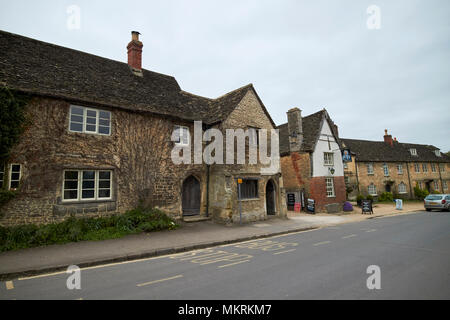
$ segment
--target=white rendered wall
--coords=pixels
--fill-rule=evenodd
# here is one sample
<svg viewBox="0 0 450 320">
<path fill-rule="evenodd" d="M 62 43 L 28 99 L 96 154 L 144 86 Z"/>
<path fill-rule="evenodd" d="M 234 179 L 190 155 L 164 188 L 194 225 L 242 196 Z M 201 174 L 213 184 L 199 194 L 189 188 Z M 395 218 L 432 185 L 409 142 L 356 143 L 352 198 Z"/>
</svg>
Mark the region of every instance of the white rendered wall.
<svg viewBox="0 0 450 320">
<path fill-rule="evenodd" d="M 324 120 L 322 129 L 314 151 L 312 156 L 313 162 L 313 171 L 312 176 L 314 177 L 333 176 L 337 177 L 344 176 L 344 171 L 341 152 L 337 143 L 326 120 Z M 324 166 L 324 152 L 329 152 L 334 154 L 334 164 L 331 166 Z M 334 168 L 335 171 L 333 175 L 330 174 L 329 168 Z M 327 143 L 329 139 L 330 143 Z"/>
</svg>

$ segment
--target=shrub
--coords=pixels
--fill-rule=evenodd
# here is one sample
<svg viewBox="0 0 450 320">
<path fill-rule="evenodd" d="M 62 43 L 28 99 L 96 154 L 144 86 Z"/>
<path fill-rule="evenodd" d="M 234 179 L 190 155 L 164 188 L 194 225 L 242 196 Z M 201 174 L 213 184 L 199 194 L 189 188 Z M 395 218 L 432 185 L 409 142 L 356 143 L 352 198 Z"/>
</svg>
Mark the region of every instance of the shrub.
<svg viewBox="0 0 450 320">
<path fill-rule="evenodd" d="M 420 189 L 420 188 L 417 183 L 415 187 L 414 186 L 414 191 L 415 197 L 419 199 L 419 200 L 423 200 L 425 197 L 429 195 L 429 192 L 425 189 Z"/>
<path fill-rule="evenodd" d="M 139 208 L 120 215 L 116 215 L 108 217 L 92 218 L 78 218 L 72 217 L 60 223 L 51 224 L 39 226 L 31 225 L 27 225 L 5 228 L 0 226 L 0 252 L 5 251 L 23 248 L 60 243 L 75 242 L 85 240 L 100 240 L 118 238 L 128 234 L 143 232 L 148 232 L 167 229 L 172 230 L 179 227 L 176 223 L 163 212 L 156 209 L 147 209 Z"/>
<path fill-rule="evenodd" d="M 441 192 L 437 190 L 434 190 L 430 193 L 433 194 L 441 194 Z"/>
<path fill-rule="evenodd" d="M 11 199 L 15 197 L 15 192 L 7 190 L 0 189 L 0 208 L 5 204 Z"/>
<path fill-rule="evenodd" d="M 366 200 L 370 200 L 373 201 L 374 199 L 375 198 L 371 195 L 367 195 Z"/>
<path fill-rule="evenodd" d="M 382 193 L 379 197 L 379 201 L 393 201 L 393 194 L 390 192 L 386 192 Z"/>
<path fill-rule="evenodd" d="M 357 204 L 360 205 L 361 205 L 361 201 L 364 200 L 364 196 L 362 195 L 358 195 L 356 199 L 357 200 Z"/>
</svg>

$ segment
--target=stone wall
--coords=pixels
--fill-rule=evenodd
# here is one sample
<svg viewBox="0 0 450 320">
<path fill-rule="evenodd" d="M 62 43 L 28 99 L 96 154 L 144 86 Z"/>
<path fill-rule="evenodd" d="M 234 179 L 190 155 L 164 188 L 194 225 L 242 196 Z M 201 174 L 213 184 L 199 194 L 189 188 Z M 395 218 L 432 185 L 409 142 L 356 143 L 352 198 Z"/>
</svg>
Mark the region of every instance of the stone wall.
<svg viewBox="0 0 450 320">
<path fill-rule="evenodd" d="M 181 187 L 183 180 L 191 174 L 200 177 L 201 187 L 205 191 L 205 167 L 201 165 L 174 165 L 170 157 L 173 146 L 171 135 L 174 125 L 185 125 L 193 129 L 193 124 L 173 119 L 157 117 L 149 114 L 140 114 L 116 109 L 112 110 L 111 136 L 106 136 L 69 132 L 68 128 L 70 103 L 65 101 L 35 97 L 27 107 L 27 117 L 33 122 L 26 129 L 18 144 L 13 148 L 10 163 L 22 164 L 22 175 L 19 195 L 3 207 L 0 225 L 10 225 L 28 223 L 48 223 L 61 221 L 71 214 L 78 216 L 94 216 L 122 212 L 134 208 L 142 201 L 147 205 L 160 207 L 177 218 L 181 215 Z M 113 171 L 113 197 L 112 201 L 87 202 L 68 204 L 61 201 L 63 174 L 64 169 L 108 169 Z M 205 197 L 202 191 L 202 211 L 205 211 Z"/>
</svg>

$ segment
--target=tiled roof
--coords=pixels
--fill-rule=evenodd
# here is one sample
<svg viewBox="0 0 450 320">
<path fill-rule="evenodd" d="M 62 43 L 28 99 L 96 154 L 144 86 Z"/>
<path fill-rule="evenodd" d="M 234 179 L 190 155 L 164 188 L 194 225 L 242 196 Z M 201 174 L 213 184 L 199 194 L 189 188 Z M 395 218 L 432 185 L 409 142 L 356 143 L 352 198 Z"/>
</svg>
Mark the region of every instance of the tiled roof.
<svg viewBox="0 0 450 320">
<path fill-rule="evenodd" d="M 366 162 L 444 162 L 450 162 L 450 158 L 442 152 L 440 158 L 435 154 L 435 150 L 439 150 L 436 146 L 429 145 L 413 144 L 394 142 L 392 147 L 383 141 L 372 141 L 349 139 L 341 139 L 342 142 L 355 154 L 357 161 Z M 416 149 L 417 153 L 417 157 L 410 154 L 410 149 Z"/>
<path fill-rule="evenodd" d="M 301 147 L 301 151 L 306 152 L 312 152 L 319 137 L 321 131 L 322 125 L 322 120 L 327 119 L 329 122 L 330 128 L 337 139 L 339 144 L 340 143 L 337 132 L 336 132 L 332 121 L 329 117 L 327 111 L 324 109 L 308 116 L 302 118 L 303 142 Z M 280 145 L 280 154 L 284 155 L 289 153 L 289 140 L 288 123 L 278 126 L 279 131 Z"/>
<path fill-rule="evenodd" d="M 205 98 L 182 91 L 178 83 L 174 77 L 142 69 L 142 77 L 134 75 L 127 63 L 120 62 L 10 33 L 0 30 L 0 83 L 12 89 L 50 97 L 60 98 L 76 102 L 114 107 L 136 111 L 145 111 L 190 120 L 201 120 L 208 124 L 224 121 L 250 89 L 256 92 L 251 84 L 238 89 L 216 99 Z M 273 122 L 266 110 L 269 119 Z"/>
</svg>

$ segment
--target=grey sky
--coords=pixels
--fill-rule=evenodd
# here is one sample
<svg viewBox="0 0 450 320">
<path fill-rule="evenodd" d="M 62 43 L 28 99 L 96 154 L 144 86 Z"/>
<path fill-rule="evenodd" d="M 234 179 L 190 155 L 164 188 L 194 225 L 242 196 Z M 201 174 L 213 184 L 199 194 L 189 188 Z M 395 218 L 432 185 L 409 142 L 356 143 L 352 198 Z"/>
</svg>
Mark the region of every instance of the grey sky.
<svg viewBox="0 0 450 320">
<path fill-rule="evenodd" d="M 303 110 L 303 115 L 311 114 L 325 107 L 339 127 L 341 137 L 382 141 L 385 128 L 401 142 L 432 144 L 448 152 L 450 147 L 450 1 L 381 0 L 265 1 L 186 1 L 55 1 L 1 0 L 0 29 L 113 59 L 126 62 L 126 46 L 130 39 L 130 30 L 140 31 L 144 45 L 143 68 L 175 76 L 184 91 L 213 98 L 252 82 L 277 125 L 286 122 L 286 111 L 295 105 Z M 372 3 L 381 9 L 381 30 L 368 30 L 366 23 L 369 16 L 366 11 Z M 69 5 L 77 5 L 81 10 L 81 29 L 69 30 L 66 26 L 69 15 L 66 11 Z"/>
</svg>

